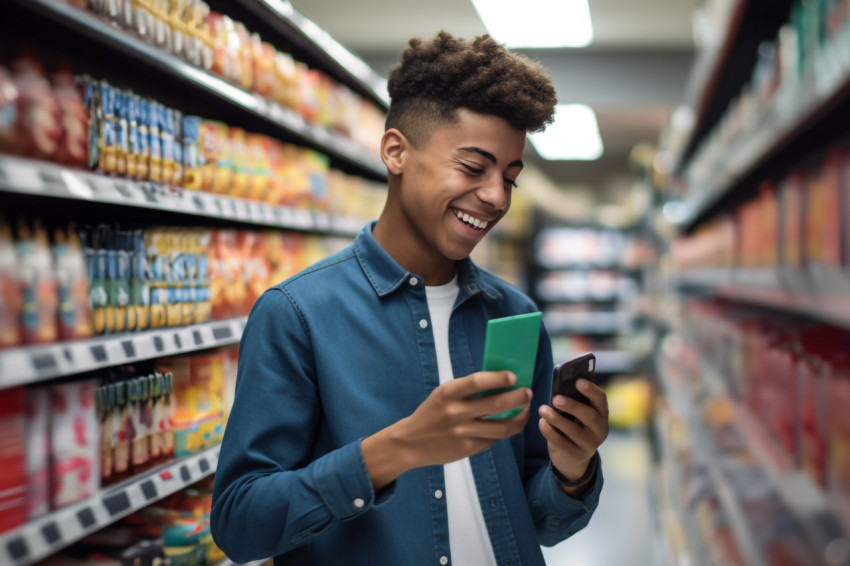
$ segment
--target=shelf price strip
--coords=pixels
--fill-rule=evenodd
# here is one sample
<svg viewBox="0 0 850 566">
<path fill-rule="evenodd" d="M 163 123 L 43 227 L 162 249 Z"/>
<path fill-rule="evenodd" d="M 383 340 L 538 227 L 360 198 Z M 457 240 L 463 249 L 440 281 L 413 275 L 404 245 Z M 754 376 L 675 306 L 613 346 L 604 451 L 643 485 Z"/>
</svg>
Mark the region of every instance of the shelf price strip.
<svg viewBox="0 0 850 566">
<path fill-rule="evenodd" d="M 54 164 L 20 158 L 4 156 L 0 158 L 0 189 L 17 193 L 106 203 L 212 217 L 279 228 L 330 233 L 354 237 L 362 226 L 363 222 L 350 217 L 305 209 L 273 205 L 204 192 L 109 177 L 95 173 L 72 170 Z"/>
<path fill-rule="evenodd" d="M 185 353 L 213 347 L 237 344 L 248 317 L 239 317 L 231 319 L 207 322 L 190 326 L 100 337 L 84 340 L 40 346 L 31 346 L 0 351 L 0 388 L 35 382 L 54 377 L 79 373 L 101 368 L 163 356 Z"/>
<path fill-rule="evenodd" d="M 176 492 L 214 473 L 218 464 L 219 447 L 214 447 L 196 455 L 166 464 L 156 469 L 131 479 L 121 485 L 106 489 L 100 494 L 50 513 L 0 537 L 0 563 L 12 566 L 27 566 L 96 531 L 152 503 Z"/>
</svg>

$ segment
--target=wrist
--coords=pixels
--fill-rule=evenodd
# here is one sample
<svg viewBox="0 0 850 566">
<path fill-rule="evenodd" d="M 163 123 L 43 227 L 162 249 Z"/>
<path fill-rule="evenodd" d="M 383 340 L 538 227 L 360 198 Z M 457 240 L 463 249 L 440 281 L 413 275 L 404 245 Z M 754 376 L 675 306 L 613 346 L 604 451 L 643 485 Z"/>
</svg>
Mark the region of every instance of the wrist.
<svg viewBox="0 0 850 566">
<path fill-rule="evenodd" d="M 406 446 L 402 435 L 397 431 L 398 423 L 379 431 L 372 435 L 363 439 L 361 443 L 361 449 L 366 467 L 375 490 L 379 491 L 394 481 L 399 476 L 416 466 L 411 455 L 411 451 Z"/>
<path fill-rule="evenodd" d="M 561 487 L 567 489 L 577 489 L 585 487 L 590 484 L 595 477 L 599 464 L 599 455 L 596 451 L 589 461 L 585 471 L 581 476 L 574 479 L 569 478 L 562 473 L 550 462 L 550 470 L 556 482 Z"/>
</svg>

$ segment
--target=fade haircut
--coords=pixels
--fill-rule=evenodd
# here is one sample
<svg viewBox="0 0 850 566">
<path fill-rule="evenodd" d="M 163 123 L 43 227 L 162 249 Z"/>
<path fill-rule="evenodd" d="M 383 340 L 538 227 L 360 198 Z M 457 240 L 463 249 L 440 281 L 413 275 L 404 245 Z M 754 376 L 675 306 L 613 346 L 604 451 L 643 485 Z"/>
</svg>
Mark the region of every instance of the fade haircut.
<svg viewBox="0 0 850 566">
<path fill-rule="evenodd" d="M 402 132 L 415 147 L 426 145 L 432 134 L 439 127 L 458 123 L 457 110 L 462 107 L 478 113 L 501 117 L 514 127 L 528 132 L 541 131 L 553 121 L 554 107 L 557 101 L 555 90 L 550 77 L 540 65 L 521 55 L 511 52 L 488 35 L 479 36 L 470 41 L 456 38 L 442 30 L 437 36 L 426 42 L 418 38 L 411 39 L 407 48 L 402 52 L 400 62 L 389 71 L 388 90 L 391 101 L 385 125 L 386 129 L 395 128 Z"/>
</svg>

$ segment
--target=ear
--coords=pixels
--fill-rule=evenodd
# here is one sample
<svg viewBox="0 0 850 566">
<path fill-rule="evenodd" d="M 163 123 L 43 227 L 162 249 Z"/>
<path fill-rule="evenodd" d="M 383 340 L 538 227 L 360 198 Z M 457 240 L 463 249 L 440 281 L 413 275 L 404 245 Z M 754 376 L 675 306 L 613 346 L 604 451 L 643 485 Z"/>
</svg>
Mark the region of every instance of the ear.
<svg viewBox="0 0 850 566">
<path fill-rule="evenodd" d="M 389 128 L 384 134 L 381 141 L 380 150 L 382 160 L 391 175 L 400 175 L 402 171 L 408 153 L 409 143 L 405 136 L 398 130 L 394 128 Z"/>
</svg>

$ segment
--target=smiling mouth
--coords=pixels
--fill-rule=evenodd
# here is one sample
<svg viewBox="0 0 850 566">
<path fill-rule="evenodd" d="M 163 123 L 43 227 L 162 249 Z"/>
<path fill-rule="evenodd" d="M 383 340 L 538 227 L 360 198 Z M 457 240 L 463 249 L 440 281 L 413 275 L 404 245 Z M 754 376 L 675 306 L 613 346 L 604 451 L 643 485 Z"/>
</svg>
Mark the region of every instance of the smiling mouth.
<svg viewBox="0 0 850 566">
<path fill-rule="evenodd" d="M 452 209 L 454 213 L 457 218 L 468 226 L 474 229 L 482 231 L 489 225 L 489 221 L 481 220 L 469 215 L 469 214 L 456 209 Z"/>
</svg>

